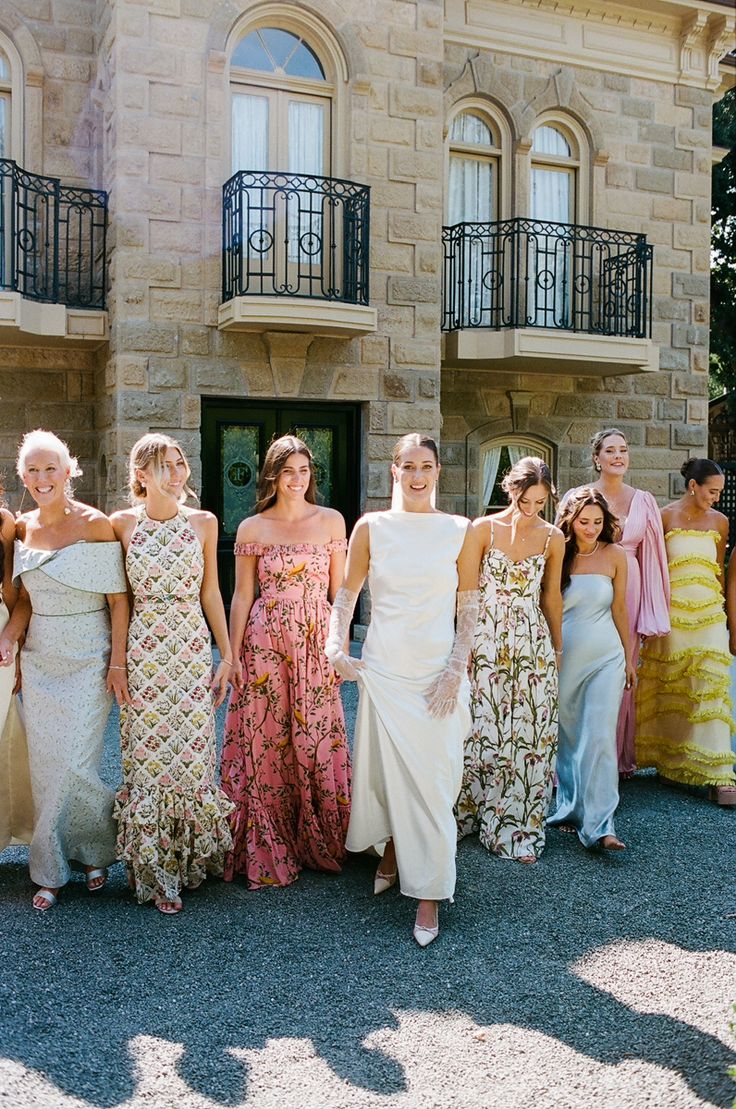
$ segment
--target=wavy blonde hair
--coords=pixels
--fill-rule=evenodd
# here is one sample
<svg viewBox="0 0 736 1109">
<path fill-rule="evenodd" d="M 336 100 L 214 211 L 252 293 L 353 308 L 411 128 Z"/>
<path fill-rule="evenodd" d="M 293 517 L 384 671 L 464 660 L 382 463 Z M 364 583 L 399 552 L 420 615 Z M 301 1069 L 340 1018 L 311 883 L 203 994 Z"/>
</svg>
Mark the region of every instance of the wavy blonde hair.
<svg viewBox="0 0 736 1109">
<path fill-rule="evenodd" d="M 156 485 L 161 488 L 165 475 L 165 453 L 172 448 L 178 450 L 186 467 L 186 482 L 179 498 L 181 504 L 189 497 L 197 499 L 196 494 L 188 483 L 191 472 L 187 458 L 179 442 L 173 438 L 162 433 L 147 433 L 138 440 L 131 449 L 129 460 L 129 482 L 130 498 L 132 505 L 146 501 L 146 488 L 137 477 L 136 470 L 149 470 Z"/>
</svg>

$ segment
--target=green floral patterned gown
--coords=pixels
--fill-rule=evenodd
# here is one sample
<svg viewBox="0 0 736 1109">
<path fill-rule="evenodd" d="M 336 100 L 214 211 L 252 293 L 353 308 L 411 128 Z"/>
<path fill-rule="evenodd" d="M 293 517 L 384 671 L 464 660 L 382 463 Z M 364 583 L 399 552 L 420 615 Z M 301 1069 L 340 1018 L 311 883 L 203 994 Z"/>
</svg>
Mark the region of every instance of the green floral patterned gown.
<svg viewBox="0 0 736 1109">
<path fill-rule="evenodd" d="M 490 547 L 483 560 L 480 578 L 481 604 L 472 657 L 471 708 L 474 724 L 465 749 L 463 784 L 456 809 L 460 837 L 478 831 L 482 843 L 492 852 L 504 858 L 539 857 L 544 848 L 546 819 L 552 793 L 557 737 L 557 672 L 549 628 L 540 607 L 540 591 L 545 568 L 547 544 L 543 552 L 514 562 L 493 546 L 493 528 Z"/>
</svg>

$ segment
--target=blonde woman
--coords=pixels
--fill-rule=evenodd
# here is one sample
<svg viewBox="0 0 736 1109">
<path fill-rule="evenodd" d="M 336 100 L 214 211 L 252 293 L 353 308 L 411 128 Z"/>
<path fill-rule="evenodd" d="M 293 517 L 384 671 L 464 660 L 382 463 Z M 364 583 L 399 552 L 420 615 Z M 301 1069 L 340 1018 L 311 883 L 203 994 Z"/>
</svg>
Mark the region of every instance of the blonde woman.
<svg viewBox="0 0 736 1109">
<path fill-rule="evenodd" d="M 110 520 L 126 553 L 126 566 L 133 607 L 128 637 L 127 660 L 130 700 L 120 717 L 124 782 L 116 797 L 114 814 L 118 822 L 117 853 L 128 869 L 129 883 L 140 903 L 152 901 L 163 914 L 177 914 L 182 908 L 181 889 L 197 887 L 208 874 L 220 876 L 231 841 L 228 820 L 232 806 L 216 784 L 215 709 L 225 698 L 231 665 L 224 608 L 218 585 L 216 561 L 217 522 L 213 514 L 186 506 L 190 468 L 179 444 L 168 436 L 148 433 L 135 444 L 130 455 L 130 489 L 134 507 L 114 514 Z M 209 622 L 222 657 L 213 677 Z"/>
<path fill-rule="evenodd" d="M 82 472 L 65 443 L 48 431 L 36 430 L 23 437 L 17 460 L 17 473 L 38 507 L 18 519 L 13 580 L 19 588 L 19 605 L 30 603 L 32 611 L 22 659 L 24 704 L 35 816 L 30 853 L 30 875 L 39 888 L 33 899 L 33 907 L 43 912 L 55 906 L 59 890 L 70 878 L 72 860 L 83 866 L 89 891 L 99 891 L 107 881 L 106 866 L 114 860 L 115 827 L 112 817 L 113 792 L 100 780 L 99 768 L 113 693 L 120 705 L 128 700 L 125 664 L 125 642 L 129 611 L 121 549 L 108 519 L 101 512 L 73 498 L 70 482 Z"/>
</svg>

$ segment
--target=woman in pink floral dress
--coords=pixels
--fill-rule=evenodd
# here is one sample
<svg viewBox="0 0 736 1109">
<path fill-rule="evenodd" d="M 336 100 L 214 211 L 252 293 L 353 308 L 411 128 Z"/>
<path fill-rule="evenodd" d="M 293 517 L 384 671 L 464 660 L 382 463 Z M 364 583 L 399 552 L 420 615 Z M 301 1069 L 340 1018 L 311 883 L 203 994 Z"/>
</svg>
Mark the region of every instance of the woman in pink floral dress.
<svg viewBox="0 0 736 1109">
<path fill-rule="evenodd" d="M 233 849 L 226 861 L 225 880 L 243 875 L 251 889 L 291 884 L 303 868 L 340 872 L 349 816 L 350 764 L 338 680 L 324 655 L 331 600 L 342 581 L 346 547 L 344 518 L 336 511 L 316 505 L 316 486 L 312 456 L 304 442 L 288 434 L 270 445 L 260 477 L 256 514 L 240 523 L 236 539 L 236 587 L 231 610 L 230 635 L 236 689 L 231 696 L 221 763 L 222 786 L 237 808 L 233 818 Z"/>
</svg>

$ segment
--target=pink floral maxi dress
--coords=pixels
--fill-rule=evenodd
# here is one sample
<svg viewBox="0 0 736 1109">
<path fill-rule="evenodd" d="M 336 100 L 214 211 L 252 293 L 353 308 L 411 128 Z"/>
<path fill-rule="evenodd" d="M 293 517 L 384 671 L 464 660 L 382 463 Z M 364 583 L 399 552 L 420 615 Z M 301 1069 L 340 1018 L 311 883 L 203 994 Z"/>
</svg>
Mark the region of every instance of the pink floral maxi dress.
<svg viewBox="0 0 736 1109">
<path fill-rule="evenodd" d="M 324 654 L 330 611 L 327 594 L 331 552 L 347 548 L 344 540 L 323 544 L 263 545 L 256 542 L 235 546 L 236 556 L 257 556 L 259 595 L 250 612 L 242 644 L 243 689 L 231 694 L 222 757 L 222 785 L 236 806 L 233 822 L 233 849 L 226 862 L 225 879 L 244 874 L 251 889 L 293 883 L 302 867 L 340 872 L 350 811 L 350 762 L 338 681 Z"/>
<path fill-rule="evenodd" d="M 211 686 L 212 662 L 210 635 L 199 600 L 205 560 L 199 540 L 183 511 L 168 521 L 152 520 L 141 506 L 126 557 L 126 568 L 134 600 L 128 636 L 127 667 L 132 704 L 121 709 L 121 736 L 124 784 L 116 795 L 114 815 L 118 822 L 117 857 L 128 865 L 139 901 L 177 899 L 182 887 L 195 888 L 208 874 L 222 875 L 225 855 L 232 845 L 229 820 L 232 805 L 216 783 L 215 724 Z"/>
</svg>

